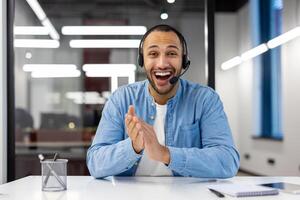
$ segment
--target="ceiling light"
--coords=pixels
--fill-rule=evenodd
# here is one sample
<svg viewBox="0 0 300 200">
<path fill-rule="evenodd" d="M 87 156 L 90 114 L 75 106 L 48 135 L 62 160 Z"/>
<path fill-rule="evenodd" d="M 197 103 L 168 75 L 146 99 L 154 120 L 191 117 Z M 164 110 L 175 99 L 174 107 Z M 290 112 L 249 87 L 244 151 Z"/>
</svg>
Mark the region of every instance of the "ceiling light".
<svg viewBox="0 0 300 200">
<path fill-rule="evenodd" d="M 46 27 L 40 26 L 15 26 L 14 29 L 14 35 L 48 35 L 49 33 L 48 29 Z"/>
<path fill-rule="evenodd" d="M 166 20 L 168 18 L 168 14 L 166 12 L 162 12 L 160 15 L 160 17 L 162 20 Z"/>
<path fill-rule="evenodd" d="M 135 71 L 136 69 L 136 65 L 132 64 L 84 64 L 83 67 L 83 71 L 117 71 L 121 72 L 126 71 Z"/>
<path fill-rule="evenodd" d="M 30 6 L 40 21 L 43 21 L 46 17 L 46 15 L 44 11 L 41 7 L 37 0 L 26 0 L 27 2 Z"/>
<path fill-rule="evenodd" d="M 167 0 L 167 2 L 171 4 L 175 2 L 175 0 Z"/>
<path fill-rule="evenodd" d="M 110 91 L 102 91 L 101 95 L 103 95 L 101 96 L 107 99 L 110 97 L 111 93 Z"/>
<path fill-rule="evenodd" d="M 85 40 L 71 40 L 70 43 L 70 47 L 75 48 L 138 48 L 139 46 L 140 40 L 134 39 L 110 39 L 104 40 L 106 39 L 102 39 L 96 40 L 89 39 Z"/>
<path fill-rule="evenodd" d="M 27 59 L 31 59 L 32 57 L 32 53 L 30 52 L 26 52 L 25 57 Z"/>
<path fill-rule="evenodd" d="M 279 36 L 274 38 L 267 42 L 267 46 L 270 48 L 274 48 L 287 42 L 299 36 L 300 36 L 300 28 L 299 26 Z"/>
<path fill-rule="evenodd" d="M 14 47 L 23 48 L 58 48 L 60 45 L 59 41 L 55 40 L 45 39 L 15 39 L 14 42 Z"/>
<path fill-rule="evenodd" d="M 88 92 L 67 92 L 66 94 L 66 98 L 70 99 L 74 101 L 74 103 L 79 104 L 103 104 L 107 101 L 106 100 L 103 96 L 102 98 L 99 93 L 95 91 L 90 91 Z"/>
<path fill-rule="evenodd" d="M 144 26 L 66 26 L 62 27 L 62 34 L 67 35 L 143 35 L 147 30 L 148 29 Z"/>
<path fill-rule="evenodd" d="M 267 45 L 266 44 L 262 44 L 258 46 L 247 51 L 241 55 L 242 60 L 245 61 L 249 59 L 253 58 L 267 51 L 268 49 Z"/>
<path fill-rule="evenodd" d="M 34 71 L 31 73 L 31 77 L 34 78 L 56 78 L 73 77 L 79 77 L 81 74 L 82 73 L 78 70 L 45 70 L 37 70 L 39 71 Z"/>
<path fill-rule="evenodd" d="M 91 91 L 83 92 L 80 91 L 76 92 L 68 92 L 65 94 L 66 98 L 71 99 L 73 99 L 82 98 L 86 96 L 91 97 L 98 97 L 101 95 L 96 91 Z"/>
<path fill-rule="evenodd" d="M 58 33 L 55 28 L 54 28 L 52 24 L 48 18 L 46 18 L 46 19 L 42 21 L 42 24 L 48 29 L 50 37 L 55 40 L 58 40 L 60 37 Z"/>
<path fill-rule="evenodd" d="M 270 40 L 267 43 L 267 44 L 264 43 L 242 54 L 241 57 L 238 56 L 231 59 L 223 63 L 222 62 L 221 68 L 225 70 L 240 64 L 242 62 L 255 57 L 271 49 L 281 45 L 295 38 L 300 36 L 300 28 L 299 26 L 295 28 Z"/>
<path fill-rule="evenodd" d="M 222 63 L 221 67 L 223 70 L 227 70 L 233 67 L 242 63 L 242 59 L 238 56 L 237 56 L 233 58 L 223 63 Z"/>
<path fill-rule="evenodd" d="M 111 92 L 115 91 L 118 87 L 118 77 L 128 77 L 128 83 L 134 83 L 135 81 L 135 74 L 136 66 L 133 64 L 86 64 L 84 65 L 83 66 L 83 70 L 87 72 L 85 73 L 87 77 L 110 77 L 111 79 Z"/>
<path fill-rule="evenodd" d="M 48 29 L 48 33 L 51 37 L 52 39 L 57 40 L 59 39 L 59 35 L 47 17 L 44 11 L 41 7 L 37 0 L 26 0 L 28 4 L 29 4 L 33 11 L 44 26 Z"/>
<path fill-rule="evenodd" d="M 40 71 L 69 71 L 76 70 L 76 65 L 70 64 L 26 64 L 24 65 L 23 66 L 23 71 L 27 72 Z"/>
<path fill-rule="evenodd" d="M 72 100 L 75 102 L 73 103 L 80 104 L 105 104 L 106 100 L 106 99 L 102 97 L 98 97 L 94 99 L 85 99 L 87 98 L 76 99 Z"/>
<path fill-rule="evenodd" d="M 85 71 L 87 77 L 129 77 L 129 83 L 133 83 L 134 81 L 134 79 L 136 67 L 134 64 L 87 64 L 83 65 L 83 71 Z"/>
</svg>

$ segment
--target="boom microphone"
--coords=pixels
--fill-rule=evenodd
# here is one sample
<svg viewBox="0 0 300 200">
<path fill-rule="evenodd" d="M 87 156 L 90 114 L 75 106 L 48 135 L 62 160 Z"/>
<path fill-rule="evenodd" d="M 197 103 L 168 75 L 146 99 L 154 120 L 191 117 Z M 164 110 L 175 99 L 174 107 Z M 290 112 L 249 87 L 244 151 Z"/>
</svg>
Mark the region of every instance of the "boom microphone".
<svg viewBox="0 0 300 200">
<path fill-rule="evenodd" d="M 184 73 L 188 70 L 189 66 L 188 64 L 187 66 L 184 71 L 184 72 L 179 75 L 180 76 L 175 76 L 170 79 L 169 82 L 170 84 L 174 85 Z"/>
</svg>

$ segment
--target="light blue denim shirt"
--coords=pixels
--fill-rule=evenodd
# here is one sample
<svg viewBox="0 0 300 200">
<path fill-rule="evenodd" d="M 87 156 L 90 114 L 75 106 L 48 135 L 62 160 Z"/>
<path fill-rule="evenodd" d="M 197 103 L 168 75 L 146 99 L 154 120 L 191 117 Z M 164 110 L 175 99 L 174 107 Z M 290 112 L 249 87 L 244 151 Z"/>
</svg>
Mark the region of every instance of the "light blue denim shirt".
<svg viewBox="0 0 300 200">
<path fill-rule="evenodd" d="M 170 162 L 168 166 L 172 171 L 174 176 L 184 176 L 214 178 L 228 178 L 235 175 L 239 166 L 239 155 L 234 145 L 231 133 L 226 116 L 224 112 L 222 103 L 218 95 L 211 88 L 180 79 L 176 95 L 167 101 L 167 111 L 165 121 L 165 142 L 170 152 Z M 107 102 L 103 110 L 101 119 L 93 142 L 87 153 L 87 165 L 91 175 L 98 178 L 114 175 L 133 176 L 142 155 L 136 154 L 132 146 L 132 142 L 126 131 L 124 119 L 130 105 L 134 106 L 136 114 L 150 125 L 153 125 L 156 113 L 156 107 L 153 98 L 150 94 L 148 88 L 148 80 L 121 87 L 113 93 Z"/>
</svg>

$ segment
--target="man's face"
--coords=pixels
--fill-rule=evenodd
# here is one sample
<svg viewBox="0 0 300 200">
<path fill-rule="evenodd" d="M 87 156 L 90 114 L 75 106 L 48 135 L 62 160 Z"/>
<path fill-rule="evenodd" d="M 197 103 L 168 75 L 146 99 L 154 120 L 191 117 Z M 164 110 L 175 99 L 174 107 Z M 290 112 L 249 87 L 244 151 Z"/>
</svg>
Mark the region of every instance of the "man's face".
<svg viewBox="0 0 300 200">
<path fill-rule="evenodd" d="M 168 32 L 154 31 L 148 35 L 144 42 L 143 47 L 144 65 L 148 80 L 155 91 L 160 95 L 166 95 L 171 92 L 175 85 L 170 84 L 169 81 L 172 77 L 177 76 L 181 73 L 182 57 L 182 46 L 178 37 L 174 32 Z"/>
</svg>

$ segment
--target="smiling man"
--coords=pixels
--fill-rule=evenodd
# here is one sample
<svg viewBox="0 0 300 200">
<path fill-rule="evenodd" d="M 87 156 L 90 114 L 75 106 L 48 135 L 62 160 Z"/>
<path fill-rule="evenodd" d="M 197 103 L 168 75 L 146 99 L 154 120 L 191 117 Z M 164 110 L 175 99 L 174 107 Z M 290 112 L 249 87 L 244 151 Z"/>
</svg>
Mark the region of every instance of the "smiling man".
<svg viewBox="0 0 300 200">
<path fill-rule="evenodd" d="M 186 176 L 212 178 L 227 178 L 235 175 L 239 166 L 239 155 L 235 148 L 228 122 L 218 95 L 211 88 L 180 79 L 181 75 L 187 70 L 190 64 L 186 42 L 183 36 L 173 27 L 166 25 L 157 25 L 146 32 L 140 44 L 138 61 L 140 66 L 144 68 L 147 76 L 147 80 L 122 87 L 113 93 L 103 109 L 102 116 L 95 138 L 87 154 L 87 165 L 92 176 L 100 178 L 112 175 L 135 176 Z"/>
</svg>

